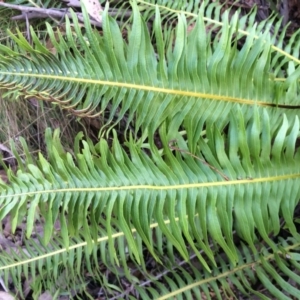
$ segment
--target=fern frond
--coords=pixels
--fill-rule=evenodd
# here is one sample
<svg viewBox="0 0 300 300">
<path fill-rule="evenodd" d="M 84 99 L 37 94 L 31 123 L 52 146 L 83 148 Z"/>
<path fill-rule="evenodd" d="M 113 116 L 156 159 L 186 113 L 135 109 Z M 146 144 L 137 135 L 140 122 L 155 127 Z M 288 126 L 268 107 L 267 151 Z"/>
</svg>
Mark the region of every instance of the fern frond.
<svg viewBox="0 0 300 300">
<path fill-rule="evenodd" d="M 242 244 L 238 254 L 239 260 L 238 264 L 234 267 L 219 255 L 216 258 L 219 268 L 214 267 L 211 273 L 187 263 L 185 267 L 176 267 L 174 271 L 170 270 L 158 283 L 153 280 L 151 288 L 137 286 L 136 289 L 143 295 L 143 299 L 171 299 L 176 297 L 176 299 L 203 299 L 204 294 L 208 298 L 226 299 L 232 297 L 238 297 L 237 293 L 248 298 L 254 295 L 263 299 L 270 299 L 266 295 L 274 296 L 278 299 L 286 299 L 298 296 L 298 289 L 294 287 L 300 285 L 299 266 L 297 260 L 290 259 L 281 256 L 284 252 L 295 251 L 299 248 L 299 243 L 294 240 L 292 246 L 288 245 L 284 240 L 285 247 L 281 248 L 283 252 L 275 253 L 270 253 L 264 246 L 261 250 L 261 255 L 252 255 L 246 245 Z M 257 291 L 253 287 L 261 282 L 265 286 L 264 293 Z M 152 291 L 156 292 L 155 297 Z M 260 274 L 256 276 L 257 271 Z"/>
<path fill-rule="evenodd" d="M 257 110 L 250 121 L 244 121 L 241 109 L 239 114 L 233 115 L 229 124 L 228 135 L 221 135 L 217 126 L 207 131 L 207 139 L 202 137 L 197 143 L 197 158 L 186 153 L 170 151 L 165 131 L 161 130 L 161 138 L 164 145 L 164 157 L 153 147 L 150 158 L 131 141 L 128 145 L 130 156 L 121 148 L 115 136 L 111 151 L 104 139 L 94 146 L 82 141 L 83 149 L 79 150 L 80 137 L 76 139 L 75 156 L 63 151 L 56 132 L 53 139 L 49 130 L 46 135 L 48 154 L 48 162 L 41 154 L 37 161 L 27 165 L 27 169 L 9 177 L 10 185 L 1 184 L 0 197 L 1 205 L 0 220 L 10 214 L 13 231 L 26 215 L 26 237 L 30 238 L 34 228 L 36 212 L 40 212 L 44 219 L 43 245 L 47 246 L 54 234 L 55 222 L 60 222 L 60 235 L 61 246 L 67 251 L 73 245 L 72 240 L 84 236 L 88 253 L 93 254 L 96 240 L 103 244 L 100 252 L 107 256 L 102 260 L 109 265 L 123 264 L 124 270 L 129 269 L 125 257 L 129 257 L 139 265 L 145 265 L 141 248 L 143 243 L 156 260 L 160 261 L 165 254 L 164 250 L 153 243 L 152 228 L 155 228 L 157 245 L 167 244 L 169 259 L 175 259 L 175 250 L 183 259 L 188 260 L 191 253 L 195 254 L 205 269 L 211 271 L 216 262 L 214 247 L 221 249 L 234 267 L 240 260 L 234 242 L 232 227 L 236 229 L 238 236 L 247 243 L 253 253 L 258 253 L 255 245 L 258 239 L 262 239 L 274 252 L 278 251 L 276 244 L 270 238 L 270 234 L 278 235 L 280 228 L 280 217 L 286 222 L 286 228 L 295 239 L 300 239 L 293 220 L 294 210 L 299 201 L 300 191 L 299 151 L 295 147 L 299 129 L 299 121 L 297 117 L 291 124 L 284 115 L 282 122 L 276 133 L 271 133 L 269 118 L 266 110 L 262 121 Z M 116 247 L 114 240 L 120 237 L 121 247 Z M 5 269 L 15 265 L 5 260 Z M 221 174 L 225 174 L 229 180 L 225 180 Z M 225 146 L 228 140 L 230 147 Z"/>
<path fill-rule="evenodd" d="M 214 36 L 208 33 L 204 18 L 204 6 L 199 12 L 195 26 L 191 33 L 187 33 L 187 20 L 183 14 L 178 16 L 176 31 L 173 41 L 174 45 L 165 44 L 160 13 L 157 8 L 154 30 L 157 53 L 151 42 L 149 33 L 136 5 L 133 5 L 133 21 L 127 43 L 123 39 L 121 31 L 115 20 L 108 16 L 107 8 L 103 16 L 103 36 L 91 28 L 87 17 L 85 23 L 86 32 L 84 37 L 77 22 L 74 23 L 75 33 L 67 19 L 66 36 L 58 33 L 58 42 L 52 29 L 48 26 L 49 35 L 57 50 L 57 56 L 50 53 L 39 41 L 33 32 L 34 48 L 20 35 L 11 35 L 18 46 L 15 51 L 1 45 L 0 82 L 1 87 L 27 97 L 35 97 L 58 104 L 79 116 L 95 116 L 110 108 L 108 122 L 119 122 L 126 114 L 128 123 L 134 123 L 136 132 L 140 129 L 151 134 L 165 122 L 170 123 L 170 135 L 174 135 L 180 126 L 184 126 L 187 131 L 196 131 L 196 141 L 205 121 L 209 124 L 215 123 L 222 128 L 227 124 L 229 113 L 237 107 L 242 107 L 246 116 L 251 116 L 254 106 L 261 107 L 261 114 L 266 109 L 272 114 L 271 127 L 276 127 L 283 112 L 292 120 L 299 111 L 299 95 L 297 83 L 299 76 L 299 69 L 293 61 L 287 71 L 287 79 L 283 82 L 275 80 L 272 67 L 284 54 L 277 52 L 278 56 L 273 55 L 272 41 L 268 32 L 258 33 L 254 25 L 251 29 L 243 46 L 239 50 L 235 42 L 237 32 L 242 25 L 236 14 L 229 22 L 228 12 L 223 13 L 223 24 L 218 34 Z M 118 117 L 115 121 L 115 114 L 118 109 Z"/>
</svg>

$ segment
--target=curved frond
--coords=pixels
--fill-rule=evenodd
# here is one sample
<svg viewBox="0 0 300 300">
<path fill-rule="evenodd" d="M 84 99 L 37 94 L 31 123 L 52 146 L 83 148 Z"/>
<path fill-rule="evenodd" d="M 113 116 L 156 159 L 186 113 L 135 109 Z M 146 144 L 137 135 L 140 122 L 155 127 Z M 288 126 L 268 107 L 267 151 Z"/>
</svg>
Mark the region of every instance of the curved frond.
<svg viewBox="0 0 300 300">
<path fill-rule="evenodd" d="M 152 280 L 152 288 L 142 287 L 136 286 L 137 290 L 141 293 L 143 299 L 170 299 L 174 298 L 179 299 L 203 299 L 202 297 L 209 299 L 227 299 L 231 297 L 238 297 L 237 292 L 242 297 L 247 297 L 256 296 L 262 299 L 271 299 L 272 295 L 278 299 L 289 299 L 298 295 L 298 289 L 296 288 L 300 283 L 299 268 L 300 266 L 296 259 L 288 259 L 282 256 L 283 252 L 296 251 L 299 249 L 299 244 L 294 240 L 294 245 L 290 246 L 285 243 L 281 253 L 271 253 L 264 247 L 261 249 L 262 255 L 253 255 L 244 244 L 238 252 L 239 261 L 236 266 L 233 266 L 221 256 L 216 256 L 219 268 L 214 267 L 211 274 L 197 266 L 188 263 L 184 268 L 179 266 L 170 271 L 157 282 Z M 254 285 L 259 287 L 260 283 L 264 288 L 264 293 L 254 289 Z M 153 295 L 153 291 L 160 291 L 160 294 Z M 258 278 L 256 273 L 259 273 Z M 271 297 L 266 297 L 266 294 Z"/>
<path fill-rule="evenodd" d="M 158 7 L 164 19 L 171 21 L 179 14 L 183 14 L 187 16 L 189 24 L 193 24 L 197 19 L 200 7 L 205 10 L 204 21 L 210 26 L 207 26 L 207 32 L 218 32 L 218 28 L 226 26 L 227 20 L 223 16 L 224 9 L 220 3 L 205 1 L 192 0 L 176 1 L 137 0 L 137 2 L 143 9 L 144 15 L 153 17 L 155 14 L 155 8 Z M 286 27 L 282 28 L 282 20 L 276 21 L 276 16 L 272 15 L 264 20 L 261 20 L 257 25 L 256 14 L 256 7 L 247 15 L 243 15 L 238 11 L 240 19 L 236 38 L 237 40 L 249 35 L 254 27 L 256 29 L 257 33 L 264 32 L 271 32 L 271 38 L 272 48 L 276 53 L 279 52 L 285 58 L 282 62 L 277 62 L 281 67 L 291 60 L 295 62 L 299 65 L 298 55 L 293 55 L 298 52 L 300 43 L 296 37 L 300 35 L 300 31 L 297 31 L 289 41 L 287 46 L 285 44 L 284 37 L 286 33 Z M 255 38 L 259 37 L 258 33 Z"/>
</svg>

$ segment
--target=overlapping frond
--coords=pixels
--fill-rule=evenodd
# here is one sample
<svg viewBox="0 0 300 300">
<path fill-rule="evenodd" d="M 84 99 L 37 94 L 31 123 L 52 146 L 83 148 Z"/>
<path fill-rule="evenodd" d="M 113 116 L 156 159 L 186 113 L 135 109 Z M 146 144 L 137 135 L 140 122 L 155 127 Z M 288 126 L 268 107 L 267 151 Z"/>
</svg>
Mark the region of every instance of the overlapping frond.
<svg viewBox="0 0 300 300">
<path fill-rule="evenodd" d="M 176 15 L 183 14 L 187 16 L 189 25 L 193 24 L 197 19 L 200 8 L 205 10 L 204 20 L 207 25 L 207 32 L 214 33 L 216 34 L 220 28 L 226 25 L 227 21 L 223 16 L 224 8 L 219 3 L 207 1 L 190 0 L 186 1 L 172 1 L 140 0 L 136 0 L 143 8 L 143 16 L 146 15 L 150 18 L 155 16 L 155 8 L 159 7 L 163 19 L 172 22 Z M 295 32 L 292 38 L 288 42 L 284 40 L 287 27 L 283 28 L 281 20 L 276 19 L 276 15 L 273 15 L 257 23 L 256 16 L 256 7 L 247 15 L 243 15 L 238 10 L 239 17 L 240 19 L 237 31 L 236 40 L 242 39 L 250 34 L 255 27 L 257 33 L 256 38 L 258 38 L 261 32 L 270 32 L 272 47 L 275 53 L 279 52 L 281 59 L 280 61 L 276 60 L 278 70 L 284 66 L 285 66 L 284 70 L 287 70 L 287 62 L 294 61 L 298 66 L 300 62 L 297 54 L 299 47 L 298 37 L 300 33 L 299 31 Z M 286 78 L 286 74 L 282 74 L 282 77 Z"/>
<path fill-rule="evenodd" d="M 229 12 L 223 12 L 223 25 L 214 37 L 211 31 L 207 31 L 203 5 L 198 15 L 192 31 L 188 32 L 186 16 L 179 14 L 173 39 L 167 43 L 162 29 L 160 12 L 157 8 L 153 32 L 155 39 L 155 48 L 151 42 L 150 35 L 136 5 L 133 5 L 133 21 L 126 44 L 115 20 L 108 16 L 106 10 L 103 16 L 103 36 L 92 29 L 86 17 L 85 35 L 75 20 L 74 31 L 67 19 L 66 34 L 56 33 L 48 26 L 49 35 L 57 51 L 57 55 L 53 55 L 39 41 L 33 32 L 34 47 L 30 45 L 20 33 L 18 36 L 10 35 L 18 45 L 15 50 L 0 45 L 0 88 L 28 97 L 35 97 L 58 104 L 80 116 L 91 116 L 100 114 L 108 108 L 110 115 L 108 123 L 113 120 L 117 122 L 126 116 L 129 123 L 134 123 L 135 130 L 144 129 L 154 132 L 165 121 L 170 123 L 171 136 L 182 124 L 188 132 L 194 131 L 197 140 L 205 122 L 218 124 L 221 129 L 227 124 L 229 113 L 237 107 L 242 107 L 246 116 L 251 116 L 254 106 L 258 106 L 272 114 L 271 127 L 276 127 L 282 112 L 292 119 L 299 114 L 299 94 L 297 82 L 299 77 L 299 69 L 295 62 L 291 61 L 284 82 L 275 80 L 272 64 L 285 55 L 278 52 L 275 56 L 271 38 L 268 32 L 261 33 L 253 26 L 240 50 L 236 42 L 237 32 L 244 22 L 238 19 L 238 15 L 233 16 L 229 22 Z M 118 119 L 114 119 L 118 110 Z"/>
<path fill-rule="evenodd" d="M 188 264 L 184 267 L 178 267 L 172 271 L 171 270 L 158 282 L 153 281 L 153 286 L 151 288 L 143 287 L 136 287 L 143 299 L 203 299 L 204 296 L 208 299 L 225 299 L 237 297 L 238 292 L 241 297 L 251 297 L 253 294 L 259 298 L 266 299 L 266 295 L 276 297 L 276 299 L 287 299 L 293 296 L 297 298 L 298 292 L 297 286 L 300 284 L 299 269 L 300 265 L 295 258 L 287 258 L 289 251 L 296 252 L 300 244 L 293 240 L 293 247 L 284 242 L 284 247 L 281 247 L 282 252 L 278 253 L 269 252 L 266 247 L 262 247 L 261 251 L 262 255 L 253 255 L 243 243 L 238 253 L 239 260 L 237 265 L 233 266 L 221 256 L 216 256 L 219 268 L 214 267 L 211 273 L 199 269 L 199 267 Z M 252 288 L 263 283 L 265 287 L 264 294 Z M 255 273 L 259 273 L 258 279 Z M 287 276 L 288 280 L 284 277 Z"/>
</svg>

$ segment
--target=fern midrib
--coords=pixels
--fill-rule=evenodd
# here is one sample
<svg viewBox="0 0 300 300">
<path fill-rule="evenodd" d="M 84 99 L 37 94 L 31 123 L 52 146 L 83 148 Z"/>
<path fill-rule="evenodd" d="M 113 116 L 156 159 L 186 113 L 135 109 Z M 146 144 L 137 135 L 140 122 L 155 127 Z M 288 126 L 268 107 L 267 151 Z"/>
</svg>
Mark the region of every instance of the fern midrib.
<svg viewBox="0 0 300 300">
<path fill-rule="evenodd" d="M 189 189 L 209 187 L 234 185 L 251 184 L 268 182 L 281 181 L 300 178 L 300 173 L 291 174 L 268 177 L 252 178 L 238 180 L 220 181 L 200 183 L 195 183 L 172 185 L 142 185 L 122 186 L 106 187 L 102 187 L 72 188 L 73 187 L 67 188 L 57 189 L 29 192 L 13 194 L 9 194 L 9 197 L 29 196 L 30 197 L 39 194 L 57 193 L 72 192 L 107 192 L 112 191 L 135 190 L 155 190 L 159 191 L 166 190 L 172 190 Z M 8 195 L 0 196 L 0 199 L 5 199 Z"/>
<path fill-rule="evenodd" d="M 72 77 L 61 76 L 44 74 L 26 73 L 19 73 L 0 71 L 0 75 L 18 76 L 27 78 L 30 77 L 50 79 L 63 81 L 67 82 L 82 83 L 98 85 L 114 86 L 115 87 L 132 89 L 141 90 L 159 93 L 176 95 L 190 97 L 205 99 L 211 99 L 217 101 L 235 103 L 249 105 L 253 106 L 254 105 L 264 107 L 276 107 L 286 109 L 295 109 L 300 108 L 300 105 L 291 105 L 271 103 L 267 102 L 249 99 L 213 94 L 204 93 L 188 91 L 172 89 L 150 86 L 128 83 L 124 82 L 108 81 L 95 79 L 91 79 Z M 40 92 L 46 96 L 51 96 L 51 94 L 46 92 Z M 6 86 L 4 83 L 3 85 L 5 88 Z"/>
</svg>

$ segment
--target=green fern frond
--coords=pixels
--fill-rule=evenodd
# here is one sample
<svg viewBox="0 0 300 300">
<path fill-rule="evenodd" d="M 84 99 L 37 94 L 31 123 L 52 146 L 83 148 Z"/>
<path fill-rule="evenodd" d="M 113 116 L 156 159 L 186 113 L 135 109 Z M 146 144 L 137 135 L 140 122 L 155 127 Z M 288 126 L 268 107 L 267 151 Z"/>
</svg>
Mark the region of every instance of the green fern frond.
<svg viewBox="0 0 300 300">
<path fill-rule="evenodd" d="M 158 7 L 164 19 L 171 21 L 179 14 L 184 14 L 188 19 L 190 25 L 196 22 L 199 10 L 205 10 L 205 14 L 203 19 L 209 26 L 207 26 L 207 32 L 218 32 L 218 28 L 225 26 L 227 22 L 226 18 L 223 18 L 223 14 L 224 10 L 221 4 L 216 2 L 192 0 L 193 1 L 153 1 L 137 0 L 137 3 L 142 6 L 143 15 L 154 17 L 155 13 L 155 8 Z M 257 33 L 256 38 L 258 38 L 261 32 L 271 32 L 271 41 L 273 50 L 277 53 L 278 52 L 286 58 L 285 62 L 280 62 L 281 66 L 291 60 L 295 62 L 299 65 L 298 55 L 294 55 L 299 47 L 299 42 L 296 36 L 299 36 L 300 31 L 295 32 L 292 38 L 287 43 L 294 43 L 293 47 L 296 51 L 291 52 L 291 47 L 285 44 L 284 39 L 287 27 L 282 28 L 282 20 L 276 21 L 276 15 L 272 15 L 268 18 L 257 23 L 256 17 L 256 7 L 253 8 L 248 15 L 243 15 L 238 11 L 240 19 L 236 39 L 238 40 L 249 35 L 253 28 L 256 28 Z"/>
<path fill-rule="evenodd" d="M 285 246 L 280 253 L 271 253 L 263 246 L 261 250 L 262 255 L 253 255 L 246 246 L 242 244 L 241 248 L 238 252 L 239 261 L 237 265 L 233 266 L 221 256 L 216 257 L 219 268 L 213 267 L 212 274 L 188 263 L 184 268 L 179 266 L 170 271 L 166 275 L 159 278 L 159 282 L 152 281 L 152 288 L 142 287 L 137 286 L 136 288 L 141 294 L 143 299 L 201 299 L 205 296 L 208 299 L 227 299 L 237 297 L 237 292 L 242 296 L 249 298 L 254 295 L 262 299 L 271 299 L 266 297 L 266 290 L 270 296 L 274 296 L 278 299 L 286 299 L 298 296 L 298 289 L 294 287 L 300 285 L 299 266 L 297 260 L 289 259 L 282 257 L 283 251 L 297 251 L 299 244 L 294 239 L 292 247 L 284 242 Z M 254 286 L 259 284 L 259 280 L 262 283 L 266 282 L 264 294 L 253 289 Z M 289 278 L 288 282 L 285 278 L 285 275 Z M 259 275 L 257 279 L 256 275 L 257 271 Z"/>
<path fill-rule="evenodd" d="M 299 131 L 299 121 L 297 117 L 291 124 L 284 115 L 281 124 L 276 133 L 271 133 L 269 117 L 266 111 L 261 121 L 257 110 L 250 121 L 244 121 L 241 109 L 238 114 L 232 116 L 229 125 L 228 134 L 221 135 L 217 126 L 207 130 L 207 139 L 201 138 L 197 143 L 197 157 L 170 149 L 165 132 L 161 129 L 161 138 L 164 145 L 164 157 L 153 147 L 150 157 L 136 147 L 132 141 L 128 144 L 130 156 L 121 148 L 115 135 L 111 151 L 104 139 L 94 146 L 82 141 L 83 149 L 79 148 L 80 137 L 76 139 L 75 149 L 79 150 L 73 158 L 70 153 L 64 152 L 55 132 L 53 139 L 49 130 L 46 134 L 48 161 L 41 154 L 35 164 L 27 164 L 27 171 L 19 171 L 16 176 L 10 175 L 10 185 L 1 184 L 0 193 L 1 208 L 0 213 L 1 220 L 10 215 L 13 231 L 26 215 L 26 237 L 31 238 L 36 221 L 35 216 L 37 211 L 44 217 L 44 229 L 41 246 L 50 248 L 56 222 L 60 224 L 59 242 L 62 252 L 67 251 L 75 244 L 71 240 L 84 236 L 88 256 L 94 254 L 96 241 L 100 242 L 102 254 L 106 256 L 103 260 L 107 265 L 122 265 L 128 274 L 128 263 L 125 257 L 129 257 L 139 265 L 145 265 L 141 247 L 143 243 L 156 260 L 160 261 L 165 254 L 162 249 L 153 243 L 152 229 L 155 228 L 157 245 L 167 243 L 168 257 L 175 260 L 175 251 L 186 261 L 193 252 L 206 270 L 211 271 L 216 264 L 215 247 L 222 249 L 233 266 L 237 265 L 239 260 L 232 229 L 235 228 L 238 235 L 257 255 L 256 242 L 261 238 L 274 252 L 279 251 L 269 234 L 278 235 L 280 228 L 280 217 L 286 222 L 286 228 L 295 239 L 300 239 L 293 220 L 294 210 L 299 201 L 300 191 L 299 152 L 295 147 Z M 12 271 L 16 264 L 4 259 L 2 268 Z M 116 240 L 120 242 L 123 247 L 116 247 Z M 36 252 L 28 249 L 31 255 Z M 22 267 L 28 264 L 27 258 Z M 21 262 L 25 258 L 20 256 Z M 226 175 L 227 181 L 222 174 Z"/>
<path fill-rule="evenodd" d="M 79 116 L 95 116 L 102 113 L 109 108 L 108 122 L 119 122 L 126 114 L 128 122 L 134 123 L 135 131 L 142 129 L 145 137 L 146 129 L 151 134 L 166 121 L 171 129 L 170 138 L 183 125 L 188 132 L 195 131 L 197 141 L 204 122 L 217 124 L 221 129 L 227 124 L 229 113 L 237 107 L 242 107 L 246 116 L 251 116 L 254 106 L 261 106 L 261 113 L 266 109 L 272 114 L 271 127 L 275 128 L 283 112 L 292 120 L 299 111 L 298 81 L 300 68 L 291 60 L 284 82 L 275 80 L 274 70 L 270 67 L 284 55 L 278 52 L 275 56 L 269 32 L 258 33 L 254 25 L 240 50 L 235 43 L 237 32 L 242 25 L 236 14 L 229 22 L 228 12 L 223 13 L 223 25 L 216 37 L 208 33 L 204 18 L 204 9 L 200 9 L 194 29 L 188 35 L 186 18 L 182 13 L 178 18 L 173 43 L 166 46 L 162 29 L 160 12 L 157 8 L 154 29 L 156 51 L 151 42 L 149 33 L 136 5 L 133 5 L 133 21 L 128 38 L 128 45 L 123 39 L 119 26 L 105 11 L 103 17 L 103 37 L 91 28 L 87 16 L 85 23 L 86 32 L 84 37 L 77 22 L 74 23 L 75 33 L 67 19 L 66 36 L 58 33 L 58 42 L 52 29 L 48 26 L 49 35 L 57 51 L 57 55 L 51 54 L 40 42 L 32 30 L 34 48 L 29 44 L 20 33 L 18 36 L 11 35 L 18 46 L 15 51 L 0 44 L 0 84 L 2 88 L 27 97 L 35 97 L 58 104 Z M 114 118 L 118 109 L 118 120 Z"/>
</svg>

